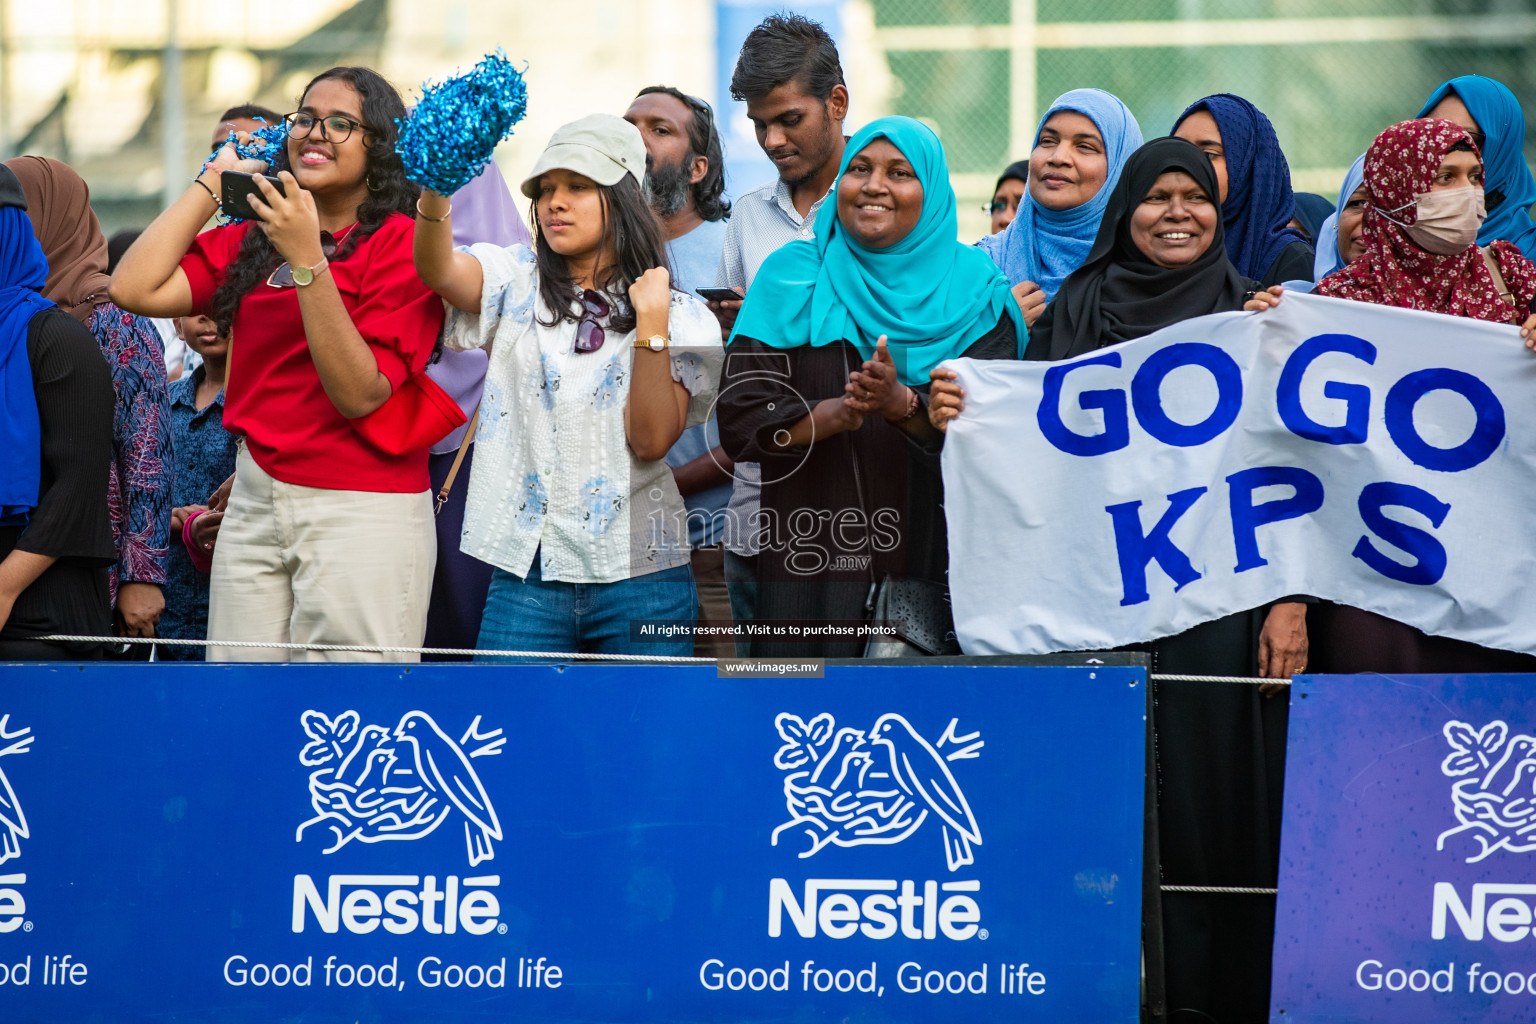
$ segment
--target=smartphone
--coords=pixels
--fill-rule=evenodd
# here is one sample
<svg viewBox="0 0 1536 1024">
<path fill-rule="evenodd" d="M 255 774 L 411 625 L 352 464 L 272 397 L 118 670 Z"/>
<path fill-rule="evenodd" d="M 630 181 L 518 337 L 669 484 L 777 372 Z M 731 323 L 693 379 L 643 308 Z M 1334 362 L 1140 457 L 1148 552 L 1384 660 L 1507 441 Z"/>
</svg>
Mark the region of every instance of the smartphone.
<svg viewBox="0 0 1536 1024">
<path fill-rule="evenodd" d="M 224 171 L 221 176 L 222 211 L 229 216 L 240 219 L 253 220 L 259 219 L 250 205 L 249 198 L 254 195 L 261 199 L 261 193 L 255 179 L 257 175 L 233 171 Z M 267 175 L 260 175 L 281 194 L 285 194 L 283 182 L 278 178 Z"/>
<path fill-rule="evenodd" d="M 718 302 L 733 301 L 742 301 L 744 297 L 733 289 L 721 287 L 702 287 L 697 289 L 696 293 L 708 301 Z"/>
</svg>

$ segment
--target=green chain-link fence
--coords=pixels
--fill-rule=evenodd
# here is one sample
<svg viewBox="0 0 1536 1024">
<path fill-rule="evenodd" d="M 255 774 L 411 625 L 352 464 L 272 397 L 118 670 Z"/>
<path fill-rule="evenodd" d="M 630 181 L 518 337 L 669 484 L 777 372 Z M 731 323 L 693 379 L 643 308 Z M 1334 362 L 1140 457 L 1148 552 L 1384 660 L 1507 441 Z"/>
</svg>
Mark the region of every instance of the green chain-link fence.
<svg viewBox="0 0 1536 1024">
<path fill-rule="evenodd" d="M 1107 89 L 1129 104 L 1147 138 L 1166 134 L 1185 105 L 1210 92 L 1234 92 L 1251 100 L 1273 120 L 1299 190 L 1318 192 L 1333 200 L 1345 169 L 1384 126 L 1415 115 L 1431 90 L 1445 78 L 1475 72 L 1507 83 L 1528 110 L 1536 110 L 1536 5 L 1527 0 L 1024 0 L 872 0 L 877 41 L 896 83 L 887 105 L 891 112 L 919 117 L 937 128 L 946 145 L 961 207 L 961 237 L 974 237 L 986 231 L 985 204 L 996 176 L 1007 163 L 1027 155 L 1037 113 L 1068 89 L 1091 86 Z"/>
</svg>

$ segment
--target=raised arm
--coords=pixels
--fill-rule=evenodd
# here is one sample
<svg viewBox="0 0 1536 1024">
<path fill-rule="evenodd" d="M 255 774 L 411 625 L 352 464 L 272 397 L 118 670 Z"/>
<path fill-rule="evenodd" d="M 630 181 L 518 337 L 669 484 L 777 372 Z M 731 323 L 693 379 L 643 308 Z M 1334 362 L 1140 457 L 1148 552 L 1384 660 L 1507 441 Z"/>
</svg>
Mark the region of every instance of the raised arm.
<svg viewBox="0 0 1536 1024">
<path fill-rule="evenodd" d="M 484 278 L 481 262 L 467 253 L 456 250 L 453 245 L 450 199 L 430 189 L 424 189 L 418 202 L 413 256 L 417 273 L 425 284 L 455 308 L 471 314 L 480 313 Z"/>
<path fill-rule="evenodd" d="M 282 194 L 261 178 L 256 179 L 262 198 L 252 197 L 250 202 L 275 250 L 294 268 L 307 267 L 315 274 L 310 284 L 297 287 L 298 299 L 309 351 L 324 390 L 334 406 L 346 418 L 358 418 L 377 410 L 391 395 L 393 387 L 344 304 L 321 245 L 318 207 L 312 193 L 302 189 L 289 171 L 278 174 L 285 188 Z"/>
<path fill-rule="evenodd" d="M 126 251 L 112 277 L 108 293 L 116 304 L 131 312 L 152 317 L 177 317 L 192 314 L 192 294 L 188 280 L 179 265 L 197 235 L 218 208 L 222 171 L 226 169 L 259 174 L 266 166 L 264 161 L 238 158 L 232 142 L 226 144 L 180 197 L 154 220 Z"/>
<path fill-rule="evenodd" d="M 636 347 L 631 382 L 625 413 L 626 438 L 636 457 L 644 461 L 661 460 L 681 435 L 686 423 L 688 396 L 686 388 L 671 377 L 669 352 Z M 641 342 L 655 335 L 668 337 L 671 296 L 668 270 L 658 267 L 649 270 L 630 286 L 629 295 L 636 314 L 636 339 Z"/>
</svg>

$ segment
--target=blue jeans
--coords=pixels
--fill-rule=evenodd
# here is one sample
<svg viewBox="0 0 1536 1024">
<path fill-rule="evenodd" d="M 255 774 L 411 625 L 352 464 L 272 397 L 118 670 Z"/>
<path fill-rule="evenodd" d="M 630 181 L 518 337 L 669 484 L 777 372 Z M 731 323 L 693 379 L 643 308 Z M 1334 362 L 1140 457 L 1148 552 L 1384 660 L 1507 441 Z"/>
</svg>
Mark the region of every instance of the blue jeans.
<svg viewBox="0 0 1536 1024">
<path fill-rule="evenodd" d="M 731 607 L 733 623 L 747 623 L 755 621 L 758 585 L 757 570 L 758 556 L 743 556 L 726 549 L 724 553 L 724 571 Z M 747 657 L 751 641 L 743 636 L 734 641 L 737 657 Z"/>
<path fill-rule="evenodd" d="M 646 642 L 631 638 L 630 620 L 672 620 L 690 626 L 697 617 L 697 599 L 689 564 L 625 580 L 599 584 L 544 581 L 542 576 L 538 552 L 525 579 L 498 568 L 493 571 L 477 644 L 479 650 L 508 650 L 672 656 L 692 656 L 693 638 L 686 634 L 666 640 Z M 521 659 L 477 656 L 475 661 L 515 662 Z"/>
</svg>

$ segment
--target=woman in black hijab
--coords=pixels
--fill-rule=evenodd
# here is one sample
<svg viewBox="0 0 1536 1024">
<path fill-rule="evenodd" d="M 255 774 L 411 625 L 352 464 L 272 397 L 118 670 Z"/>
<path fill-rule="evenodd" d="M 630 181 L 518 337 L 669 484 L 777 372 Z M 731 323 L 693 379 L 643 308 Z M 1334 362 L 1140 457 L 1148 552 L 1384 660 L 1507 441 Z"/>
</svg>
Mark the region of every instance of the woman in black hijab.
<svg viewBox="0 0 1536 1024">
<path fill-rule="evenodd" d="M 1214 173 L 1207 156 L 1191 144 L 1172 137 L 1148 141 L 1129 158 L 1112 193 L 1093 246 L 1084 265 L 1066 279 L 1054 300 L 1031 329 L 1026 359 L 1061 360 L 1146 335 L 1195 316 L 1241 309 L 1245 300 L 1259 285 L 1240 276 L 1227 257 Z"/>
<path fill-rule="evenodd" d="M 1182 139 L 1164 138 L 1149 142 L 1130 157 L 1113 192 L 1089 258 L 1065 283 L 1030 330 L 1026 359 L 1062 360 L 1137 338 L 1194 317 L 1240 309 L 1259 283 L 1241 277 L 1227 256 L 1215 174 L 1206 154 Z M 1154 684 L 1161 879 L 1170 885 L 1273 888 L 1277 880 L 1287 703 L 1262 697 L 1256 685 L 1159 681 Z M 1202 1020 L 1233 1024 L 1267 1020 L 1274 896 L 1166 892 L 1162 898 L 1169 1022 Z M 1137 648 L 1149 652 L 1154 674 L 1287 677 L 1306 666 L 1305 604 L 1292 600 L 1215 620 Z M 960 412 L 962 394 L 951 378 L 934 384 L 929 416 L 937 427 Z"/>
</svg>

